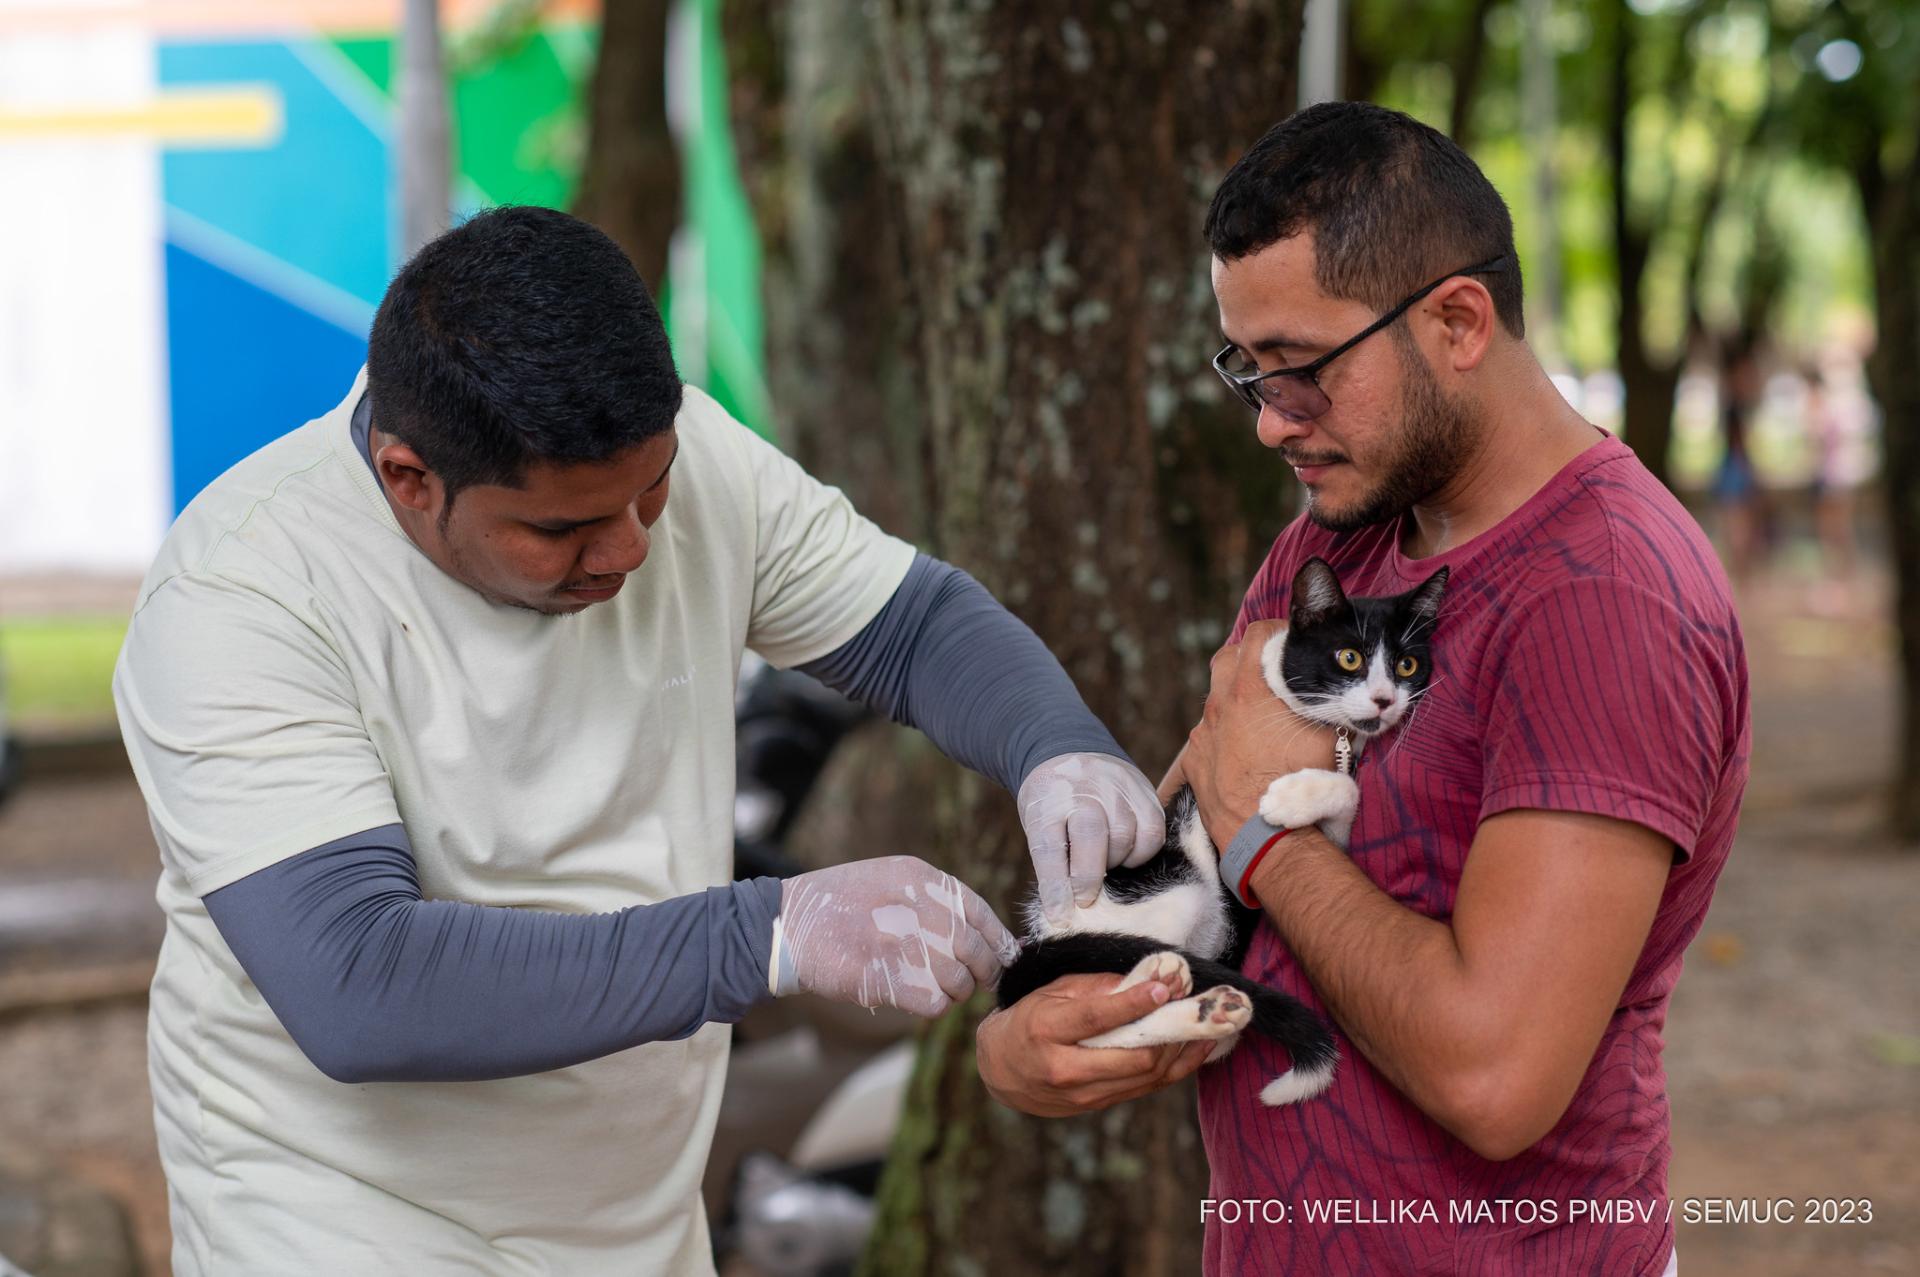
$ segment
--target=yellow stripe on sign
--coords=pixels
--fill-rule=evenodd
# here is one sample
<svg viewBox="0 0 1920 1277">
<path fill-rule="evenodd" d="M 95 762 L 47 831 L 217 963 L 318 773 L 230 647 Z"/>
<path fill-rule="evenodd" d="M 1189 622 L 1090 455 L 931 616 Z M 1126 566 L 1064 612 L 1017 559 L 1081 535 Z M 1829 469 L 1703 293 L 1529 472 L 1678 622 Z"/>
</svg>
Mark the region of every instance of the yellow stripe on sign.
<svg viewBox="0 0 1920 1277">
<path fill-rule="evenodd" d="M 164 92 L 144 103 L 98 107 L 78 106 L 27 109 L 0 103 L 0 140 L 140 137 L 171 145 L 269 146 L 280 140 L 284 126 L 283 97 L 274 86 L 263 84 Z"/>
</svg>

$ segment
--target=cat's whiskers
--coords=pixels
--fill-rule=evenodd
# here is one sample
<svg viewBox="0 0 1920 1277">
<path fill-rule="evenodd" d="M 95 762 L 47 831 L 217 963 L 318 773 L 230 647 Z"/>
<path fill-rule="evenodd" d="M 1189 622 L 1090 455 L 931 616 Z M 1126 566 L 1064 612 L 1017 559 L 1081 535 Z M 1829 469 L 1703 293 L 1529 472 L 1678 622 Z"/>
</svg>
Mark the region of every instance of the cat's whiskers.
<svg viewBox="0 0 1920 1277">
<path fill-rule="evenodd" d="M 1276 701 L 1273 708 L 1262 711 L 1260 716 L 1252 720 L 1257 729 L 1292 720 L 1300 730 L 1315 728 L 1338 727 L 1340 724 L 1322 719 L 1303 715 L 1281 703 Z M 1307 709 L 1316 707 L 1303 700 L 1303 704 Z"/>
<path fill-rule="evenodd" d="M 1390 760 L 1404 743 L 1409 733 L 1421 703 L 1433 690 L 1445 681 L 1448 676 L 1443 675 L 1432 679 L 1423 687 L 1409 696 L 1408 707 L 1400 722 L 1394 743 L 1389 749 L 1387 756 Z"/>
</svg>

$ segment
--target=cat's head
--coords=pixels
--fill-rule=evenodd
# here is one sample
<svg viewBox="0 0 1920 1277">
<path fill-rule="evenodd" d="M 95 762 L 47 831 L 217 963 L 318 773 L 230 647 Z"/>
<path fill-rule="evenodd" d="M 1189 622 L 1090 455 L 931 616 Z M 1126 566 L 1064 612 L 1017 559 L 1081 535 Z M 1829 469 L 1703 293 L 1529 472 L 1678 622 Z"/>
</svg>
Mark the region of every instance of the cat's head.
<svg viewBox="0 0 1920 1277">
<path fill-rule="evenodd" d="M 1365 738 L 1388 730 L 1400 722 L 1428 688 L 1432 672 L 1430 639 L 1450 570 L 1444 566 L 1407 593 L 1374 598 L 1347 596 L 1329 564 L 1314 556 L 1298 571 L 1292 585 L 1288 628 L 1277 652 L 1278 673 L 1285 686 L 1272 689 L 1305 717 L 1349 729 Z M 1273 662 L 1268 662 L 1268 679 L 1273 684 Z"/>
</svg>

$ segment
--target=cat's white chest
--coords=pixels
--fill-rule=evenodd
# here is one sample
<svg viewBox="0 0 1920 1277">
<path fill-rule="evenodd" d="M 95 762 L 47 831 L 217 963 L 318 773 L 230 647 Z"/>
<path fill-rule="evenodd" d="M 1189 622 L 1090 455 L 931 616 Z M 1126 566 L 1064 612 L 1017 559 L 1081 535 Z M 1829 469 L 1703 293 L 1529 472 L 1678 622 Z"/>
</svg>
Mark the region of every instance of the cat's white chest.
<svg viewBox="0 0 1920 1277">
<path fill-rule="evenodd" d="M 1066 926 L 1050 925 L 1035 905 L 1029 910 L 1029 932 L 1051 938 L 1076 933 L 1111 932 L 1143 936 L 1206 958 L 1218 958 L 1227 951 L 1232 939 L 1230 920 L 1218 881 L 1218 857 L 1196 814 L 1190 815 L 1178 834 L 1178 848 L 1195 870 L 1199 881 L 1183 883 L 1142 899 L 1122 902 L 1104 890 L 1093 905 L 1074 909 Z"/>
</svg>

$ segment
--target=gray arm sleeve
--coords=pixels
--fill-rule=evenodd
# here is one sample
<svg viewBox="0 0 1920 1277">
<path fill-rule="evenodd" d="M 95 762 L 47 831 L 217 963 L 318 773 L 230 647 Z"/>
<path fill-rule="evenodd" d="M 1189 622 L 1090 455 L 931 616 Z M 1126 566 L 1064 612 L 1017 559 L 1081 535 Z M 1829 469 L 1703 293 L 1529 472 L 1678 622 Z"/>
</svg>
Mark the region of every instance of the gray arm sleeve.
<svg viewBox="0 0 1920 1277">
<path fill-rule="evenodd" d="M 762 878 L 612 913 L 578 915 L 423 899 L 406 830 L 395 823 L 340 839 L 265 868 L 204 897 L 209 914 L 247 974 L 303 1052 L 325 1075 L 342 1082 L 484 1080 L 557 1069 L 650 1041 L 685 1038 L 709 1021 L 734 1022 L 767 994 L 771 931 L 782 893 L 778 879 Z"/>
<path fill-rule="evenodd" d="M 853 639 L 827 655 L 798 668 L 899 723 L 921 729 L 946 755 L 1015 791 L 1037 764 L 1065 753 L 1097 753 L 1127 758 L 1111 734 L 1085 705 L 1068 675 L 1035 633 L 1003 607 L 967 573 L 921 554 L 887 604 Z"/>
</svg>

